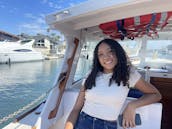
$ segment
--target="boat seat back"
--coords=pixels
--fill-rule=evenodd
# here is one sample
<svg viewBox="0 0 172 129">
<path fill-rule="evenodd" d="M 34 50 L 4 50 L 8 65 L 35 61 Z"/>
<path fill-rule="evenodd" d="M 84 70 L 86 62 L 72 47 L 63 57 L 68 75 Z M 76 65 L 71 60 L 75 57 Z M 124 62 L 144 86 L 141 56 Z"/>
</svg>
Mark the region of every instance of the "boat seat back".
<svg viewBox="0 0 172 129">
<path fill-rule="evenodd" d="M 134 128 L 132 129 L 160 129 L 161 125 L 162 106 L 162 104 L 160 103 L 155 103 L 153 104 L 152 104 L 138 108 L 136 111 L 136 113 L 139 113 L 141 117 L 141 122 L 142 122 L 141 126 L 137 126 Z M 64 128 L 65 123 L 75 103 L 79 91 L 75 90 L 71 91 L 67 91 L 64 93 L 63 100 L 63 106 L 64 110 L 63 115 L 50 129 L 60 129 Z M 137 98 L 132 98 L 128 97 L 121 111 L 121 114 L 123 110 L 125 106 L 126 106 L 128 102 L 132 101 Z M 118 125 L 118 129 L 123 129 L 121 126 L 120 128 L 118 123 Z"/>
<path fill-rule="evenodd" d="M 63 96 L 61 104 L 63 105 L 61 105 L 63 109 L 63 116 L 59 119 L 58 120 L 55 124 L 54 124 L 48 129 L 63 129 L 65 125 L 65 123 L 74 105 L 78 95 L 79 91 L 80 90 L 71 90 L 69 91 L 65 91 L 63 95 Z"/>
<path fill-rule="evenodd" d="M 161 125 L 162 111 L 162 104 L 160 103 L 152 103 L 154 104 L 150 104 L 136 109 L 136 113 L 140 114 L 141 118 L 141 125 L 137 126 L 134 128 L 131 129 L 161 129 Z M 123 111 L 127 104 L 128 103 L 136 99 L 137 98 L 134 98 L 128 97 L 123 106 L 122 110 L 121 111 L 121 115 Z M 119 125 L 118 123 L 118 129 L 123 129 L 123 128 L 119 126 Z"/>
</svg>

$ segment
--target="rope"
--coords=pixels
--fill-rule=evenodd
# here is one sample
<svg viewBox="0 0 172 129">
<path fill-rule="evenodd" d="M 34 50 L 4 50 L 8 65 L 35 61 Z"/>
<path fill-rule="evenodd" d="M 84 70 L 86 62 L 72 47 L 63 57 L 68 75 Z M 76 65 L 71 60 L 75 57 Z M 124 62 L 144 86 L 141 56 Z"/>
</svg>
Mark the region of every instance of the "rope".
<svg viewBox="0 0 172 129">
<path fill-rule="evenodd" d="M 41 100 L 46 96 L 48 95 L 46 94 L 49 94 L 51 90 L 58 86 L 60 81 L 61 81 L 67 76 L 62 76 L 64 77 L 60 78 L 60 80 L 58 80 L 57 84 L 56 84 L 47 91 L 44 93 L 39 97 L 27 105 L 23 107 L 17 111 L 13 113 L 8 115 L 9 116 L 6 116 L 1 119 L 0 120 L 0 124 L 1 124 L 7 121 L 8 120 L 13 118 L 18 115 L 24 111 L 25 111 L 34 105 Z"/>
<path fill-rule="evenodd" d="M 8 120 L 13 118 L 24 111 L 25 111 L 31 107 L 44 98 L 46 97 L 44 96 L 48 96 L 47 95 L 51 90 L 57 86 L 56 84 L 55 86 L 51 88 L 45 93 L 44 93 L 36 99 L 30 103 L 18 110 L 13 113 L 8 115 L 9 116 L 6 116 L 1 119 L 0 120 L 0 124 L 4 123 L 4 122 L 8 121 Z"/>
</svg>

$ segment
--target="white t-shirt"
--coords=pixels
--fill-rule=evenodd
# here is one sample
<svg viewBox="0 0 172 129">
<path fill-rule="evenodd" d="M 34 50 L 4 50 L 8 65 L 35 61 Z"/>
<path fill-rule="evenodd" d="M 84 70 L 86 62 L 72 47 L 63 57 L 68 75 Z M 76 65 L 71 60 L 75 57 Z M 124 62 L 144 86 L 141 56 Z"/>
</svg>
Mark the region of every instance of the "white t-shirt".
<svg viewBox="0 0 172 129">
<path fill-rule="evenodd" d="M 85 102 L 83 107 L 82 110 L 84 112 L 91 116 L 102 119 L 107 120 L 114 121 L 112 120 L 117 120 L 117 118 L 123 105 L 126 98 L 128 94 L 129 90 L 130 89 L 126 86 L 125 85 L 124 87 L 122 82 L 120 86 L 117 86 L 117 83 L 113 82 L 109 87 L 109 79 L 111 78 L 112 74 L 112 73 L 107 74 L 101 73 L 99 73 L 96 78 L 96 87 L 92 87 L 92 89 L 90 89 L 86 90 L 85 95 Z M 141 76 L 136 70 L 132 69 L 130 73 L 129 85 L 130 87 L 134 87 L 136 83 L 140 78 Z"/>
</svg>

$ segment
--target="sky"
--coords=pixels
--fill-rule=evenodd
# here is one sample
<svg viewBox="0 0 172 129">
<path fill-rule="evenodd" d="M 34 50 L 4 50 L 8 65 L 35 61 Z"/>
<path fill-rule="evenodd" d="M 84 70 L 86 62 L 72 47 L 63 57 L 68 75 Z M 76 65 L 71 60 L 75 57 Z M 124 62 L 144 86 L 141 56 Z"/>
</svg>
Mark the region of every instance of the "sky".
<svg viewBox="0 0 172 129">
<path fill-rule="evenodd" d="M 17 35 L 23 33 L 25 33 L 31 35 L 36 35 L 37 33 L 48 34 L 47 30 L 48 28 L 48 26 L 45 21 L 45 16 L 51 13 L 59 11 L 65 8 L 73 6 L 82 2 L 86 1 L 88 0 L 0 0 L 0 30 L 3 31 L 13 34 Z"/>
</svg>

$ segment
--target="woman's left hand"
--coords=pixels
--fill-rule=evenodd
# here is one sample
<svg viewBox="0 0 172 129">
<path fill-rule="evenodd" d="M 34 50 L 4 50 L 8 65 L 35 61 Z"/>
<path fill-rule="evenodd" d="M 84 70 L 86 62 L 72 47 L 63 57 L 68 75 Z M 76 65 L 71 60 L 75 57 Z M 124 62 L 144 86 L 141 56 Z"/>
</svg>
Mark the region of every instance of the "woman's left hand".
<svg viewBox="0 0 172 129">
<path fill-rule="evenodd" d="M 123 118 L 122 125 L 124 129 L 131 127 L 131 128 L 135 127 L 135 110 L 136 108 L 130 103 L 128 103 L 128 104 L 123 112 Z"/>
</svg>

